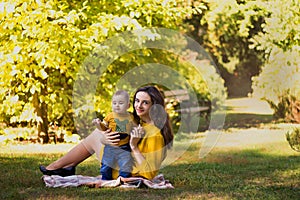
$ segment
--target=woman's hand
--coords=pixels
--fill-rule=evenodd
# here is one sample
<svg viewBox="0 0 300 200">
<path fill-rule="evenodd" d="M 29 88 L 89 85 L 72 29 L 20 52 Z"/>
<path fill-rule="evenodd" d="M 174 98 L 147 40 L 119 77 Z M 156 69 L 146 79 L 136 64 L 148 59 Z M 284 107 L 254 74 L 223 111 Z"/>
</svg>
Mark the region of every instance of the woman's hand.
<svg viewBox="0 0 300 200">
<path fill-rule="evenodd" d="M 116 146 L 117 146 L 120 140 L 119 137 L 120 136 L 118 132 L 112 132 L 111 129 L 109 129 L 105 131 L 101 131 L 97 130 L 104 136 L 103 142 L 105 145 Z"/>
<path fill-rule="evenodd" d="M 131 131 L 130 144 L 131 149 L 133 150 L 137 149 L 138 142 L 139 142 L 144 135 L 145 133 L 144 129 L 139 125 L 138 127 L 133 127 L 135 128 Z"/>
<path fill-rule="evenodd" d="M 139 126 L 134 128 L 131 132 L 130 142 L 130 146 L 133 153 L 133 155 L 137 163 L 139 164 L 143 163 L 145 159 L 144 157 L 138 148 L 138 143 L 144 135 L 145 133 L 144 129 L 139 125 Z"/>
</svg>

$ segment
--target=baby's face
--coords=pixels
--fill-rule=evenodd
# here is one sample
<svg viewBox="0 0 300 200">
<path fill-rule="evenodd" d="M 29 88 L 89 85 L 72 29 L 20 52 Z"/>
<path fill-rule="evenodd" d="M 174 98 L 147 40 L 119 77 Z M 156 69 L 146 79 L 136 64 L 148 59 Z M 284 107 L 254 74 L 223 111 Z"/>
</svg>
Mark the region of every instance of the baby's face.
<svg viewBox="0 0 300 200">
<path fill-rule="evenodd" d="M 127 99 L 124 96 L 120 95 L 114 95 L 112 99 L 112 109 L 115 113 L 122 114 L 126 113 L 128 108 L 129 108 L 129 104 Z"/>
</svg>

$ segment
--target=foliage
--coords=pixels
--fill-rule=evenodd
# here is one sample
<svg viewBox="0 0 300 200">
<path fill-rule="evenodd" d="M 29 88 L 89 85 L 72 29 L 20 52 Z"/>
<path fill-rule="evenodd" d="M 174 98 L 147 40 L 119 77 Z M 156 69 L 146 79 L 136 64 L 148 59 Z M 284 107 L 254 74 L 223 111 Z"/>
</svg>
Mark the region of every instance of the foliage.
<svg viewBox="0 0 300 200">
<path fill-rule="evenodd" d="M 203 12 L 203 13 L 193 16 L 194 19 L 189 22 L 193 25 L 192 33 L 211 54 L 220 70 L 222 76 L 225 80 L 229 95 L 231 96 L 240 95 L 246 95 L 251 92 L 251 77 L 258 74 L 260 66 L 263 60 L 262 58 L 263 52 L 249 47 L 253 43 L 250 39 L 256 35 L 261 31 L 261 25 L 263 22 L 266 11 L 260 8 L 261 1 L 241 1 L 231 0 L 227 1 L 205 0 L 204 2 L 208 9 Z"/>
<path fill-rule="evenodd" d="M 1 129 L 0 138 L 0 143 L 1 145 L 8 144 L 21 144 L 30 142 L 31 143 L 43 143 L 44 138 L 45 140 L 45 135 L 40 135 L 40 138 L 38 135 L 37 129 L 35 128 L 21 127 L 9 127 L 2 130 Z M 71 131 L 63 130 L 64 129 L 58 127 L 54 129 L 51 127 L 49 130 L 49 139 L 48 143 L 77 143 L 80 141 L 80 137 L 78 134 L 74 134 L 73 135 Z"/>
<path fill-rule="evenodd" d="M 299 64 L 298 60 L 299 60 L 300 51 L 297 52 L 296 47 L 294 51 L 289 50 L 284 53 L 281 48 L 273 47 L 272 52 L 268 59 L 268 62 L 263 66 L 262 71 L 259 76 L 253 78 L 254 95 L 261 98 L 264 98 L 277 104 L 281 96 L 292 95 L 298 97 L 300 92 L 299 83 L 300 79 L 299 68 Z"/>
<path fill-rule="evenodd" d="M 286 121 L 284 122 L 300 123 L 300 101 L 294 96 L 290 95 L 290 94 L 288 91 L 285 95 L 284 93 L 283 95 L 278 97 L 278 101 L 279 102 L 275 103 L 273 101 L 266 99 L 264 100 L 268 102 L 270 106 L 274 111 L 274 115 L 275 119 L 280 120 L 280 119 Z"/>
<path fill-rule="evenodd" d="M 295 128 L 286 132 L 286 138 L 291 148 L 296 151 L 300 152 L 300 130 L 299 128 Z"/>
<path fill-rule="evenodd" d="M 224 110 L 225 101 L 227 98 L 227 89 L 224 85 L 224 81 L 219 74 L 219 73 L 214 64 L 210 62 L 209 58 L 203 58 L 202 55 L 198 55 L 192 52 L 185 52 L 187 53 L 186 57 L 189 57 L 189 60 L 193 63 L 189 63 L 185 61 L 182 62 L 182 66 L 179 70 L 185 77 L 187 81 L 191 86 L 189 93 L 191 94 L 196 91 L 202 91 L 200 92 L 196 92 L 196 96 L 197 100 L 193 103 L 193 99 L 188 105 L 189 108 L 190 104 L 197 104 L 195 106 L 205 106 L 209 107 L 209 110 L 204 112 L 195 113 L 191 119 L 199 119 L 198 131 L 206 130 L 209 125 L 210 121 L 210 113 Z M 174 125 L 179 125 L 178 122 L 182 120 L 182 116 L 175 112 L 173 118 Z M 191 64 L 196 64 L 201 66 L 196 72 L 195 69 Z M 179 106 L 175 104 L 175 108 L 179 110 Z M 184 129 L 190 131 L 191 127 Z M 178 127 L 175 126 L 174 130 L 177 130 Z M 197 123 L 192 121 L 191 123 Z"/>
<path fill-rule="evenodd" d="M 265 22 L 262 27 L 263 27 L 263 31 L 256 36 L 253 40 L 255 47 L 264 50 L 267 54 L 268 57 L 276 46 L 284 51 L 291 50 L 296 47 L 300 45 L 299 40 L 299 25 L 300 21 L 299 10 L 299 0 L 293 0 L 286 2 L 283 4 L 281 0 L 270 0 L 272 1 L 262 2 L 263 9 L 267 11 L 269 14 L 265 16 Z"/>
<path fill-rule="evenodd" d="M 152 26 L 172 28 L 177 29 L 181 24 L 184 18 L 189 17 L 193 11 L 189 5 L 185 5 L 185 1 L 178 0 L 160 1 L 127 1 L 123 0 L 115 1 L 61 1 L 36 1 L 15 0 L 1 2 L 0 17 L 1 28 L 0 33 L 0 64 L 1 70 L 0 75 L 1 79 L 0 84 L 0 106 L 1 120 L 8 124 L 17 124 L 26 122 L 28 126 L 39 126 L 39 134 L 43 132 L 47 135 L 49 122 L 55 122 L 74 131 L 73 116 L 75 112 L 72 108 L 73 85 L 79 68 L 89 52 L 106 39 L 120 32 Z M 112 89 L 115 85 L 115 73 L 123 74 L 130 68 L 127 64 L 132 63 L 131 57 L 127 57 L 111 66 L 111 73 L 106 73 L 100 78 L 101 88 L 99 95 L 103 97 L 101 102 L 109 102 L 112 93 Z M 109 112 L 111 106 L 105 106 L 101 113 Z M 138 60 L 133 63 L 137 66 L 141 63 Z"/>
<path fill-rule="evenodd" d="M 211 104 L 213 109 L 224 109 L 224 103 L 227 97 L 227 93 L 226 89 L 224 85 L 224 81 L 221 77 L 218 70 L 212 61 L 210 60 L 211 58 L 204 56 L 207 54 L 200 55 L 196 53 L 192 52 L 184 52 L 186 53 L 184 62 L 182 60 L 182 67 L 178 70 L 183 74 L 185 74 L 187 80 L 193 87 L 194 91 L 201 91 L 201 93 L 197 93 L 197 99 L 201 101 L 205 104 L 205 102 Z M 190 64 L 196 64 L 200 67 L 196 73 L 194 67 Z M 191 63 L 186 62 L 188 59 Z M 199 78 L 199 75 L 203 77 Z"/>
<path fill-rule="evenodd" d="M 195 93 L 200 105 L 205 106 L 210 106 L 212 101 L 212 107 L 215 109 L 220 109 L 224 105 L 224 101 L 226 98 L 226 90 L 223 79 L 221 79 L 211 61 L 205 54 L 198 53 L 186 50 L 182 51 L 179 56 L 169 51 L 159 49 L 157 45 L 157 49 L 145 49 L 132 51 L 120 56 L 120 58 L 114 61 L 107 69 L 108 72 L 112 72 L 112 66 L 120 66 L 128 73 L 116 72 L 111 75 L 109 81 L 112 84 L 117 81 L 117 87 L 134 92 L 137 87 L 147 82 L 155 84 L 163 90 L 168 90 L 183 88 L 190 90 Z M 103 111 L 104 104 L 100 95 L 96 99 L 95 108 L 99 112 Z M 166 38 L 171 41 L 163 43 L 167 50 L 173 48 L 167 46 L 169 45 L 176 47 L 173 43 L 174 39 L 179 43 L 179 38 L 173 38 L 170 36 Z M 101 78 L 97 88 L 97 93 L 104 94 L 101 85 L 108 80 Z M 172 111 L 176 105 L 168 105 L 171 117 L 176 118 L 178 114 L 173 112 Z M 104 63 L 103 59 L 100 59 L 93 63 Z M 196 69 L 193 63 L 200 67 Z M 131 66 L 137 66 L 131 70 Z M 128 58 L 126 64 L 126 58 Z"/>
<path fill-rule="evenodd" d="M 299 28 L 300 19 L 299 12 L 299 1 L 295 0 L 290 1 L 283 4 L 281 0 L 261 1 L 240 1 L 232 0 L 220 2 L 213 0 L 204 1 L 208 8 L 200 17 L 201 25 L 193 34 L 197 36 L 203 41 L 203 45 L 212 53 L 218 65 L 220 65 L 221 73 L 225 80 L 228 88 L 229 96 L 240 90 L 245 90 L 244 85 L 248 85 L 252 81 L 253 96 L 266 100 L 274 109 L 276 117 L 290 120 L 298 122 L 297 118 L 291 119 L 295 111 L 295 106 L 285 104 L 284 100 L 296 98 L 294 102 L 298 102 L 299 92 L 299 74 L 300 41 Z M 282 109 L 286 110 L 285 115 L 282 115 Z M 246 83 L 241 81 L 246 79 Z M 286 105 L 285 109 L 281 106 Z M 223 66 L 226 70 L 222 69 Z"/>
<path fill-rule="evenodd" d="M 300 87 L 299 80 L 300 82 L 300 64 L 300 19 L 299 12 L 300 6 L 298 1 L 289 1 L 283 4 L 281 0 L 274 0 L 265 2 L 264 7 L 270 14 L 265 18 L 265 22 L 263 26 L 263 31 L 252 39 L 254 48 L 265 51 L 266 61 L 259 76 L 253 78 L 253 84 L 254 96 L 262 98 L 269 102 L 274 108 L 278 108 L 281 106 L 285 106 L 286 114 L 282 118 L 287 118 L 293 114 L 292 105 L 284 103 L 285 99 L 291 99 L 296 98 L 294 102 L 299 101 Z M 277 109 L 275 114 L 280 115 L 277 111 L 283 110 L 281 109 Z M 297 121 L 295 117 L 294 121 Z"/>
<path fill-rule="evenodd" d="M 78 64 L 86 53 L 88 48 L 84 46 L 84 41 L 80 35 L 80 31 L 76 26 L 76 22 L 81 14 L 74 11 L 67 12 L 63 12 L 62 7 L 56 7 L 56 1 L 47 1 L 47 3 L 36 1 L 15 1 L 11 2 L 2 2 L 1 21 L 1 45 L 0 49 L 1 67 L 1 102 L 1 111 L 10 123 L 27 122 L 33 125 L 39 123 L 39 132 L 47 132 L 48 121 L 60 120 L 70 127 L 70 104 L 72 84 L 75 77 Z"/>
<path fill-rule="evenodd" d="M 207 35 L 206 44 L 212 51 L 218 60 L 218 63 L 222 64 L 230 73 L 234 72 L 239 63 L 244 62 L 251 55 L 259 53 L 249 49 L 250 39 L 260 31 L 260 26 L 266 13 L 259 6 L 259 2 L 255 1 L 248 1 L 238 2 L 235 0 L 223 1 L 221 2 L 213 0 L 207 0 L 206 3 L 208 4 L 209 10 L 205 14 L 201 22 L 207 26 Z"/>
<path fill-rule="evenodd" d="M 20 141 L 27 140 L 31 139 L 33 135 L 37 136 L 35 129 L 31 128 L 23 127 L 19 128 L 7 128 L 3 129 L 3 133 L 0 134 L 0 143 L 10 143 L 17 140 Z"/>
</svg>

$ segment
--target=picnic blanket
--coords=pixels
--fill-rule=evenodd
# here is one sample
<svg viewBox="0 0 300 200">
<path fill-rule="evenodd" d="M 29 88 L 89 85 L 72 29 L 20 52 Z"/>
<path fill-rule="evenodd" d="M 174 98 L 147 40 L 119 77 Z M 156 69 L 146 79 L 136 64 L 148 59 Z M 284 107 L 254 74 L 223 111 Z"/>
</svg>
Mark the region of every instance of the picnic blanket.
<svg viewBox="0 0 300 200">
<path fill-rule="evenodd" d="M 50 175 L 52 176 L 44 175 L 42 178 L 44 182 L 47 187 L 75 187 L 86 186 L 94 188 L 114 187 L 127 188 L 141 188 L 143 187 L 157 189 L 168 189 L 168 188 L 172 189 L 174 188 L 171 183 L 167 180 L 165 180 L 163 174 L 159 174 L 152 180 L 145 179 L 140 177 L 133 177 L 127 178 L 119 177 L 115 180 L 102 180 L 100 176 L 94 177 L 88 176 L 76 175 L 68 176 L 64 177 L 56 175 Z"/>
</svg>

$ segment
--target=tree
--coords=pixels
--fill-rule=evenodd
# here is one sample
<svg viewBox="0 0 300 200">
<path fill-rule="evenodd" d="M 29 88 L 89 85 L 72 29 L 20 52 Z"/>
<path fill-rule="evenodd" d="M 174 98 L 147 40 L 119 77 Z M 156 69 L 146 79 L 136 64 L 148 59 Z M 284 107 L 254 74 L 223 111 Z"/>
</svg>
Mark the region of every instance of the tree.
<svg viewBox="0 0 300 200">
<path fill-rule="evenodd" d="M 123 31 L 152 26 L 172 28 L 178 28 L 184 19 L 194 11 L 189 6 L 185 6 L 183 1 L 176 0 L 162 1 L 95 1 L 58 1 L 54 0 L 46 1 L 34 1 L 17 0 L 1 2 L 0 11 L 0 65 L 1 69 L 0 76 L 0 86 L 1 90 L 0 99 L 0 112 L 3 120 L 7 123 L 26 123 L 31 126 L 38 126 L 39 135 L 44 138 L 45 143 L 49 141 L 48 130 L 48 121 L 59 121 L 61 126 L 68 127 L 74 129 L 72 118 L 75 112 L 72 108 L 73 84 L 77 77 L 77 71 L 91 50 L 109 37 Z M 104 97 L 105 102 L 110 102 L 111 88 L 115 86 L 113 81 L 117 74 L 126 72 L 129 63 L 139 65 L 142 60 L 134 59 L 130 55 L 124 59 L 114 63 L 110 68 L 112 73 L 103 74 L 100 80 L 102 90 L 97 95 Z M 106 106 L 101 112 L 108 112 L 110 106 Z M 157 53 L 158 59 L 161 54 Z"/>
<path fill-rule="evenodd" d="M 299 68 L 299 7 L 299 1 L 293 0 L 284 3 L 280 0 L 263 1 L 239 0 L 220 1 L 210 0 L 203 1 L 208 8 L 203 14 L 193 15 L 191 22 L 194 29 L 191 34 L 197 37 L 214 57 L 215 61 L 220 67 L 221 73 L 225 80 L 230 96 L 239 90 L 246 91 L 245 95 L 249 92 L 253 91 L 253 96 L 266 100 L 274 110 L 274 117 L 281 118 L 287 121 L 300 122 L 299 79 L 300 81 Z M 245 82 L 240 82 L 246 78 L 248 87 L 244 88 Z M 236 87 L 232 87 L 233 83 L 238 83 Z"/>
<path fill-rule="evenodd" d="M 1 45 L 0 49 L 1 77 L 1 111 L 11 123 L 27 122 L 32 125 L 37 124 L 39 136 L 47 143 L 49 139 L 48 134 L 48 124 L 49 120 L 60 119 L 64 119 L 68 117 L 63 114 L 70 112 L 70 91 L 72 82 L 76 74 L 76 69 L 80 60 L 86 53 L 89 48 L 83 47 L 84 41 L 80 37 L 79 30 L 76 26 L 76 21 L 81 15 L 73 11 L 67 13 L 62 11 L 59 4 L 54 1 L 47 1 L 47 3 L 36 1 L 14 1 L 12 2 L 2 2 L 0 16 L 1 14 Z M 80 59 L 74 59 L 81 55 Z"/>
<path fill-rule="evenodd" d="M 256 35 L 262 31 L 261 25 L 264 21 L 264 17 L 267 12 L 261 8 L 261 1 L 242 1 L 230 0 L 226 1 L 206 0 L 202 2 L 208 7 L 204 12 L 195 14 L 188 22 L 192 24 L 193 28 L 191 33 L 210 52 L 220 70 L 222 76 L 225 80 L 225 84 L 228 89 L 229 96 L 247 96 L 251 91 L 251 77 L 258 74 L 263 61 L 262 57 L 264 52 L 257 49 L 249 48 L 252 43 L 251 39 Z M 199 1 L 194 1 L 194 4 L 199 3 Z"/>
<path fill-rule="evenodd" d="M 281 118 L 287 121 L 297 122 L 300 123 L 300 101 L 299 97 L 300 93 L 300 47 L 300 19 L 299 12 L 300 6 L 297 0 L 288 1 L 283 4 L 281 0 L 274 0 L 263 3 L 264 8 L 269 14 L 265 19 L 262 32 L 252 39 L 253 43 L 253 48 L 264 50 L 266 62 L 262 69 L 261 74 L 253 79 L 253 85 L 254 95 L 267 101 L 274 110 L 274 113 L 277 118 Z"/>
</svg>

